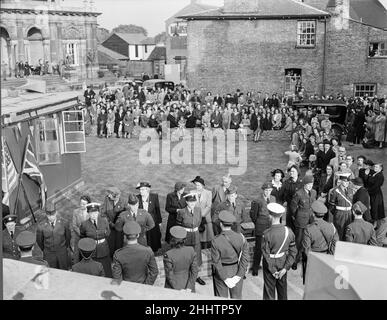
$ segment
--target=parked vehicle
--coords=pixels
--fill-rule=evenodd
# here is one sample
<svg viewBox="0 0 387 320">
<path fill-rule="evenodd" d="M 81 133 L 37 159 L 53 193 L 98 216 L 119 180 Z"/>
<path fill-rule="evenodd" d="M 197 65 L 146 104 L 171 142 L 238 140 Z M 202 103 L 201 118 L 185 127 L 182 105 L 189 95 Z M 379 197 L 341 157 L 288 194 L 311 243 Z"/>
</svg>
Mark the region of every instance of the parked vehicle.
<svg viewBox="0 0 387 320">
<path fill-rule="evenodd" d="M 174 82 L 161 79 L 149 79 L 151 80 L 147 80 L 143 83 L 143 87 L 147 89 L 148 90 L 152 90 L 150 89 L 156 90 L 160 88 L 169 89 L 174 90 L 175 85 Z"/>
</svg>

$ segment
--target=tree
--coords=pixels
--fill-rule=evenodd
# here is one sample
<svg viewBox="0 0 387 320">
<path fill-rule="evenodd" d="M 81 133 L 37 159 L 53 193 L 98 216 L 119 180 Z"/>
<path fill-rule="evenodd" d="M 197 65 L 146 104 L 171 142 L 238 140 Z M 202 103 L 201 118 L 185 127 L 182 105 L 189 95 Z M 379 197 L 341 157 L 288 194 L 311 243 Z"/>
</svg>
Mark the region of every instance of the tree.
<svg viewBox="0 0 387 320">
<path fill-rule="evenodd" d="M 120 25 L 112 30 L 112 33 L 141 33 L 145 35 L 146 36 L 148 35 L 148 31 L 143 27 L 131 24 L 127 25 Z"/>
<path fill-rule="evenodd" d="M 102 43 L 103 42 L 109 37 L 110 33 L 111 32 L 107 29 L 103 28 L 97 28 L 97 36 L 96 34 L 98 44 Z"/>
<path fill-rule="evenodd" d="M 154 37 L 154 39 L 156 44 L 159 43 L 165 43 L 166 41 L 166 32 L 162 32 L 158 34 Z"/>
</svg>

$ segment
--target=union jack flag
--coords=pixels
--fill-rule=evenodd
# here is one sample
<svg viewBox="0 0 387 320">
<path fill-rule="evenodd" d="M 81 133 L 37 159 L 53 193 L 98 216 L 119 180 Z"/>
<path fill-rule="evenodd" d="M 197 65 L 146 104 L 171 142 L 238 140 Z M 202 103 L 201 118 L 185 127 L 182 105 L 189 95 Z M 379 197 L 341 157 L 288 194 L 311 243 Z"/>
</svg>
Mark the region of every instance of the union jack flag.
<svg viewBox="0 0 387 320">
<path fill-rule="evenodd" d="M 46 187 L 43 175 L 38 166 L 38 163 L 35 156 L 29 134 L 28 137 L 25 153 L 24 164 L 22 170 L 22 174 L 25 174 L 37 184 L 39 185 L 40 189 L 41 207 L 44 208 L 46 200 L 47 187 Z"/>
<path fill-rule="evenodd" d="M 4 195 L 2 199 L 3 203 L 9 206 L 9 201 L 10 195 L 17 186 L 18 179 L 18 175 L 7 144 L 3 140 L 3 150 L 2 173 L 2 190 L 4 191 Z"/>
</svg>

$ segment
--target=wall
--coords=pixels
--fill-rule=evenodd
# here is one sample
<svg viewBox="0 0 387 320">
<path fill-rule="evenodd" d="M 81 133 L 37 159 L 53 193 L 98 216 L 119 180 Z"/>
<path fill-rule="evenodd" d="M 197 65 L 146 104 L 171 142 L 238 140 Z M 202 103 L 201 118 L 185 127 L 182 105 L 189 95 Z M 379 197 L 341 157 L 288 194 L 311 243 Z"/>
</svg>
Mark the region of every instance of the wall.
<svg viewBox="0 0 387 320">
<path fill-rule="evenodd" d="M 257 90 L 282 93 L 284 89 L 284 82 L 285 68 L 301 68 L 303 81 L 307 91 L 320 93 L 322 89 L 322 76 L 324 33 L 324 22 L 317 22 L 317 43 L 315 48 L 310 49 L 296 48 L 297 30 L 297 20 L 239 20 L 225 21 L 189 21 L 188 26 L 188 87 L 193 88 L 203 87 L 207 90 L 222 93 L 233 92 L 238 88 L 245 91 Z"/>
<path fill-rule="evenodd" d="M 142 61 L 128 61 L 124 70 L 129 73 L 130 76 L 138 76 L 142 74 L 142 73 L 146 73 L 149 75 L 153 75 L 153 62 L 151 61 L 144 60 Z"/>
<path fill-rule="evenodd" d="M 129 59 L 132 60 L 146 60 L 149 56 L 155 47 L 155 45 L 147 45 L 147 52 L 145 52 L 145 45 L 137 45 L 138 47 L 138 56 L 137 58 L 135 53 L 136 53 L 135 49 L 136 45 L 129 45 Z"/>
</svg>

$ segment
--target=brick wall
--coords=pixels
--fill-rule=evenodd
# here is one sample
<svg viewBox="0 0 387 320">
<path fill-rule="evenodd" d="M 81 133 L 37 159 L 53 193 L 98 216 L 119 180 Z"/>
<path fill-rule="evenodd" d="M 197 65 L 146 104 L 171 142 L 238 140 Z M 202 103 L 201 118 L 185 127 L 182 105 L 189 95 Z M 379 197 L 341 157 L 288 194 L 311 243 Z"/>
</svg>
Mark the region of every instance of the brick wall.
<svg viewBox="0 0 387 320">
<path fill-rule="evenodd" d="M 203 87 L 214 92 L 226 93 L 239 88 L 246 91 L 255 90 L 283 93 L 284 89 L 284 77 L 286 68 L 302 68 L 302 78 L 308 92 L 320 92 L 322 87 L 323 42 L 324 26 L 323 22 L 317 22 L 317 44 L 315 48 L 309 49 L 296 48 L 297 20 L 262 20 L 246 21 L 234 20 L 232 21 L 189 21 L 188 26 L 188 86 L 192 88 Z"/>
</svg>

